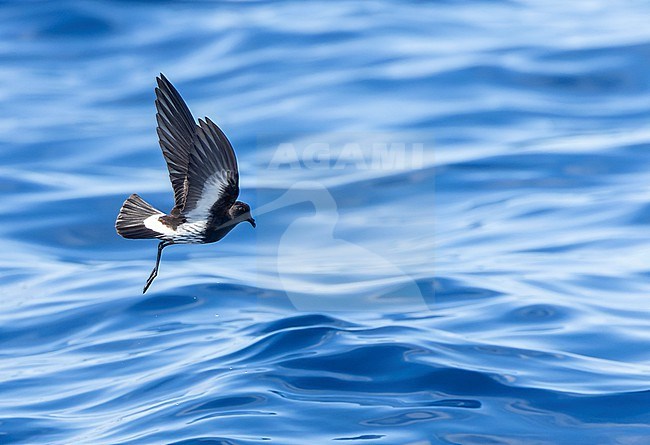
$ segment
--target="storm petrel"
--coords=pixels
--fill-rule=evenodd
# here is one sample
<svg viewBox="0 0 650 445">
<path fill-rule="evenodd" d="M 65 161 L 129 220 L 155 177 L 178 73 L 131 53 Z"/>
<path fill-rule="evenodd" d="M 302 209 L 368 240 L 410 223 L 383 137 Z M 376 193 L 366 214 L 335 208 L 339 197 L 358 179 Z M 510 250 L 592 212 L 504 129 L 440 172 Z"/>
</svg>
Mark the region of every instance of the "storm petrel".
<svg viewBox="0 0 650 445">
<path fill-rule="evenodd" d="M 197 124 L 181 96 L 171 83 L 162 74 L 157 78 L 156 103 L 157 132 L 161 149 L 166 162 L 174 194 L 175 204 L 169 215 L 159 211 L 136 194 L 132 194 L 123 204 L 115 224 L 118 235 L 131 239 L 160 239 L 155 266 L 143 289 L 144 294 L 157 275 L 163 248 L 173 244 L 211 243 L 221 240 L 240 222 L 247 221 L 255 228 L 255 222 L 250 213 L 250 205 L 237 200 L 239 193 L 239 177 L 236 157 L 232 146 L 220 128 L 208 118 L 200 119 Z"/>
</svg>

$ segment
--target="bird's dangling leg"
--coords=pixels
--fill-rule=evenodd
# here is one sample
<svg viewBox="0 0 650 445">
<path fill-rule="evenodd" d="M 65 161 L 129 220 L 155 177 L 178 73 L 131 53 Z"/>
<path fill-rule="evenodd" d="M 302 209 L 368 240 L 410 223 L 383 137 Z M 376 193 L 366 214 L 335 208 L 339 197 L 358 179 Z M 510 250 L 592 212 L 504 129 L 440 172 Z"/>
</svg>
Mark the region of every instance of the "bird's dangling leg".
<svg viewBox="0 0 650 445">
<path fill-rule="evenodd" d="M 144 295 L 156 277 L 158 272 L 159 265 L 161 258 L 162 250 L 167 246 L 173 244 L 165 241 L 159 242 L 158 248 L 156 262 L 155 266 L 145 285 L 143 291 Z"/>
</svg>

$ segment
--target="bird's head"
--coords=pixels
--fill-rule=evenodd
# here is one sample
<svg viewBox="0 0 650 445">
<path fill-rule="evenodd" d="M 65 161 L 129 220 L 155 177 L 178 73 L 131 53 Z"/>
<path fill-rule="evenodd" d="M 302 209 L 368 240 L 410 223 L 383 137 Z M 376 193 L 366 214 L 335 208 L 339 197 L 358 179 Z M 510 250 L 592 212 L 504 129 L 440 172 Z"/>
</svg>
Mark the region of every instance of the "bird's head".
<svg viewBox="0 0 650 445">
<path fill-rule="evenodd" d="M 240 201 L 236 201 L 231 207 L 229 213 L 231 218 L 237 223 L 245 221 L 249 222 L 255 229 L 256 223 L 252 217 L 250 213 L 250 209 L 249 205 L 245 203 Z"/>
</svg>

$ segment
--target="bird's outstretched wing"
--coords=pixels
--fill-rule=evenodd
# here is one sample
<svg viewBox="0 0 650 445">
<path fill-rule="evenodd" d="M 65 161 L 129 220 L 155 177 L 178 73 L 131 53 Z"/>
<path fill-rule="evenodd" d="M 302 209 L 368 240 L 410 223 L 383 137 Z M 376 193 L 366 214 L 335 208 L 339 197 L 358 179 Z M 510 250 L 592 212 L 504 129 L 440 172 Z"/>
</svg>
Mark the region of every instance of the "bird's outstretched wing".
<svg viewBox="0 0 650 445">
<path fill-rule="evenodd" d="M 156 117 L 158 126 L 157 130 L 159 141 L 168 169 L 170 178 L 174 192 L 175 204 L 172 214 L 179 214 L 185 206 L 185 202 L 188 190 L 187 176 L 190 157 L 195 145 L 197 136 L 196 123 L 190 111 L 178 92 L 162 73 L 157 79 L 156 98 L 155 103 L 157 111 Z"/>
<path fill-rule="evenodd" d="M 233 148 L 225 135 L 216 124 L 206 117 L 204 121 L 199 118 L 199 126 L 195 127 L 197 137 L 190 155 L 187 178 L 188 182 L 188 191 L 182 213 L 190 221 L 207 221 L 210 217 L 217 220 L 221 220 L 239 195 L 239 178 L 237 162 Z"/>
</svg>

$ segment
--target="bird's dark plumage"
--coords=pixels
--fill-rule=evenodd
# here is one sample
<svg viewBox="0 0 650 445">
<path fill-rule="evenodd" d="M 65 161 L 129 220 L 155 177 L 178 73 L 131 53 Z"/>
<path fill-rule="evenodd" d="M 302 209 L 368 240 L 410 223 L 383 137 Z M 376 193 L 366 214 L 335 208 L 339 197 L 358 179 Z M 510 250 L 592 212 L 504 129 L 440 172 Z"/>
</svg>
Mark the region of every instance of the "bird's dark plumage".
<svg viewBox="0 0 650 445">
<path fill-rule="evenodd" d="M 182 243 L 211 243 L 221 239 L 240 222 L 247 221 L 255 228 L 255 220 L 251 217 L 249 205 L 236 200 L 239 194 L 239 177 L 236 157 L 232 146 L 220 128 L 208 118 L 200 119 L 197 124 L 187 106 L 174 86 L 162 74 L 157 78 L 156 103 L 159 142 L 167 165 L 174 194 L 175 204 L 169 215 L 159 211 L 134 194 L 125 201 L 116 221 L 116 230 L 122 237 L 144 239 L 157 238 L 161 240 L 156 265 L 144 289 L 145 293 L 157 273 L 162 249 L 168 245 Z"/>
<path fill-rule="evenodd" d="M 196 123 L 191 113 L 175 88 L 162 74 L 157 80 L 158 86 L 155 90 L 156 94 L 155 104 L 156 108 L 157 131 L 160 146 L 168 168 L 170 178 L 174 192 L 175 202 L 174 210 L 182 211 L 186 194 L 186 184 L 189 160 L 194 144 Z"/>
</svg>

